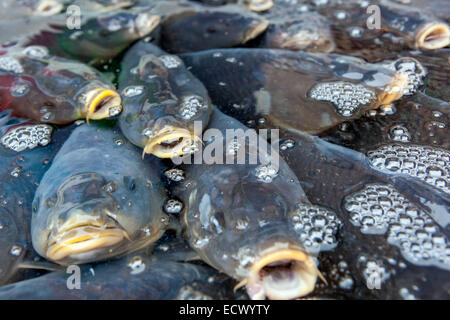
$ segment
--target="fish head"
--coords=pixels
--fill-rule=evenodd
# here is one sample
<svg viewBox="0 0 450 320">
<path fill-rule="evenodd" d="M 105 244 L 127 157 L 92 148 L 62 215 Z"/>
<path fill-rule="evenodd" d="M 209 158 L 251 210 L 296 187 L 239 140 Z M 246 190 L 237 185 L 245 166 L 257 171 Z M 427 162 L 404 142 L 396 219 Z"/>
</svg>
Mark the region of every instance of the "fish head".
<svg viewBox="0 0 450 320">
<path fill-rule="evenodd" d="M 108 59 L 115 56 L 127 47 L 133 42 L 149 34 L 159 25 L 160 17 L 146 12 L 122 11 L 107 12 L 88 19 L 82 26 L 80 31 L 76 29 L 67 31 L 61 35 L 61 46 L 68 54 L 87 61 L 94 59 Z"/>
<path fill-rule="evenodd" d="M 289 217 L 294 208 L 291 202 L 297 197 L 276 187 L 273 183 L 259 183 L 249 181 L 236 172 L 222 170 L 221 177 L 223 184 L 208 183 L 210 190 L 201 192 L 199 190 L 189 199 L 188 208 L 198 206 L 198 214 L 196 227 L 186 229 L 197 236 L 192 237 L 192 247 L 198 251 L 204 253 L 205 261 L 241 281 L 240 285 L 245 285 L 251 299 L 293 299 L 306 295 L 313 290 L 319 273 L 311 256 L 304 250 L 300 237 L 295 231 Z M 194 225 L 195 221 L 187 219 L 187 223 Z M 210 176 L 204 179 L 216 179 Z M 235 185 L 231 190 L 229 185 Z M 236 183 L 240 179 L 245 181 Z M 217 185 L 217 189 L 210 186 Z"/>
<path fill-rule="evenodd" d="M 163 45 L 167 50 L 175 52 L 183 52 L 203 50 L 215 48 L 231 47 L 237 45 L 245 43 L 250 40 L 255 38 L 266 30 L 269 24 L 268 21 L 256 15 L 250 13 L 244 14 L 238 11 L 231 10 L 229 11 L 205 12 L 185 12 L 171 17 L 162 24 Z"/>
<path fill-rule="evenodd" d="M 323 17 L 309 13 L 308 12 L 307 17 L 303 14 L 297 19 L 279 24 L 275 24 L 270 26 L 266 35 L 268 43 L 270 47 L 297 51 L 299 50 L 311 52 L 332 52 L 336 46 L 333 36 L 329 27 Z"/>
<path fill-rule="evenodd" d="M 84 173 L 75 175 L 67 179 L 53 192 L 50 188 L 46 188 L 44 192 L 36 195 L 32 205 L 33 211 L 31 231 L 33 246 L 38 253 L 50 260 L 62 265 L 82 263 L 101 260 L 137 249 L 152 236 L 157 235 L 154 231 L 154 216 L 145 209 L 141 202 L 150 201 L 150 199 L 138 202 L 139 193 L 130 196 L 129 188 L 135 187 L 132 179 L 121 181 L 109 181 L 95 173 Z"/>
</svg>

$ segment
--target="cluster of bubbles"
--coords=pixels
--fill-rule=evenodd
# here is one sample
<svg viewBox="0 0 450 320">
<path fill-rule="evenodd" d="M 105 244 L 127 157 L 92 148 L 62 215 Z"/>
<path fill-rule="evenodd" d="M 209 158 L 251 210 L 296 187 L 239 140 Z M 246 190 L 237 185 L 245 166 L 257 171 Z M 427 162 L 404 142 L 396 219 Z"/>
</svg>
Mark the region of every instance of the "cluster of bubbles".
<svg viewBox="0 0 450 320">
<path fill-rule="evenodd" d="M 450 152 L 444 149 L 434 147 L 409 144 L 407 145 L 395 144 L 382 146 L 375 150 L 369 151 L 367 154 L 370 164 L 375 168 L 381 170 L 388 170 L 392 172 L 405 174 L 420 179 L 433 186 L 440 189 L 446 193 L 450 193 L 449 174 Z"/>
<path fill-rule="evenodd" d="M 181 201 L 174 199 L 169 199 L 164 205 L 164 211 L 167 213 L 172 214 L 176 214 L 180 213 L 183 208 L 183 204 Z"/>
<path fill-rule="evenodd" d="M 403 72 L 408 76 L 409 82 L 408 86 L 404 90 L 403 95 L 411 95 L 416 92 L 417 88 L 423 84 L 423 78 L 426 76 L 427 72 L 423 66 L 416 59 L 409 57 L 403 57 L 391 63 L 386 65 L 390 69 L 396 72 Z"/>
<path fill-rule="evenodd" d="M 3 70 L 9 72 L 19 73 L 23 73 L 24 71 L 22 66 L 18 60 L 16 58 L 8 56 L 2 56 L 4 57 L 0 57 L 0 70 Z"/>
<path fill-rule="evenodd" d="M 271 183 L 273 180 L 278 174 L 278 169 L 273 166 L 269 164 L 265 165 L 260 165 L 255 168 L 255 174 L 257 181 L 267 183 Z"/>
<path fill-rule="evenodd" d="M 387 270 L 382 262 L 380 261 L 364 258 L 366 257 L 360 257 L 359 262 L 363 263 L 362 274 L 366 282 L 366 286 L 370 289 L 381 289 L 381 284 L 385 281 L 390 278 L 390 274 Z"/>
<path fill-rule="evenodd" d="M 14 151 L 19 152 L 23 151 L 27 149 L 32 149 L 38 146 L 38 145 L 45 146 L 49 144 L 51 140 L 52 127 L 48 125 L 44 124 L 39 124 L 37 125 L 28 125 L 19 127 L 12 130 L 8 132 L 1 138 L 1 142 L 3 146 Z"/>
<path fill-rule="evenodd" d="M 179 290 L 177 296 L 173 299 L 176 300 L 212 300 L 212 297 L 205 294 L 195 289 L 188 285 L 184 286 L 182 286 Z"/>
<path fill-rule="evenodd" d="M 323 207 L 310 204 L 300 204 L 297 209 L 297 210 L 291 213 L 291 220 L 293 221 L 295 230 L 300 236 L 301 241 L 307 251 L 316 253 L 320 251 L 333 249 L 337 244 L 336 234 L 343 223 L 338 218 L 335 213 Z"/>
<path fill-rule="evenodd" d="M 163 64 L 166 68 L 171 69 L 179 67 L 182 63 L 180 59 L 180 58 L 177 57 L 172 55 L 164 55 L 159 57 Z"/>
<path fill-rule="evenodd" d="M 185 175 L 183 170 L 175 168 L 167 170 L 164 173 L 166 177 L 172 181 L 177 182 L 179 182 L 185 179 Z"/>
<path fill-rule="evenodd" d="M 394 141 L 403 142 L 409 142 L 411 139 L 411 135 L 406 127 L 402 125 L 395 125 L 389 129 L 389 138 Z"/>
<path fill-rule="evenodd" d="M 188 96 L 183 98 L 179 112 L 182 118 L 189 120 L 195 116 L 198 113 L 199 109 L 204 109 L 208 107 L 203 103 L 203 99 L 201 97 L 193 95 L 194 96 Z"/>
<path fill-rule="evenodd" d="M 119 104 L 119 106 L 114 106 L 110 108 L 109 107 L 108 113 L 109 111 L 109 116 L 111 117 L 116 116 L 120 114 L 122 110 L 122 108 Z"/>
<path fill-rule="evenodd" d="M 146 266 L 142 258 L 138 256 L 133 256 L 135 257 L 131 258 L 127 265 L 130 270 L 130 274 L 132 274 L 134 275 L 142 273 L 146 268 Z"/>
<path fill-rule="evenodd" d="M 450 248 L 447 243 L 447 238 L 439 230 L 439 228 L 433 220 L 424 212 L 420 210 L 412 203 L 399 193 L 391 185 L 376 184 L 372 184 L 359 191 L 346 197 L 344 201 L 344 207 L 351 215 L 351 223 L 356 226 L 361 227 L 361 232 L 368 234 L 389 234 L 387 239 L 389 243 L 398 247 L 401 251 L 404 258 L 413 263 L 419 265 L 429 266 L 433 265 L 445 269 L 450 269 Z"/>
<path fill-rule="evenodd" d="M 337 110 L 337 112 L 343 116 L 352 116 L 355 111 L 359 106 L 368 104 L 371 101 L 375 100 L 376 96 L 375 92 L 372 91 L 360 84 L 355 84 L 348 82 L 339 81 L 335 82 L 331 82 L 319 83 L 312 88 L 309 95 L 312 99 L 331 102 Z"/>
</svg>

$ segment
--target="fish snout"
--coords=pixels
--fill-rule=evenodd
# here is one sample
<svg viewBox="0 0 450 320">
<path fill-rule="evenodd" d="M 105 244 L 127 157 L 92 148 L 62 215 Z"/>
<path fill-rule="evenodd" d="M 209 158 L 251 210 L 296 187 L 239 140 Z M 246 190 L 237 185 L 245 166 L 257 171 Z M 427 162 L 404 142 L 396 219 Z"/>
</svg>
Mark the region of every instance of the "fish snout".
<svg viewBox="0 0 450 320">
<path fill-rule="evenodd" d="M 129 236 L 112 215 L 107 212 L 101 214 L 84 212 L 82 208 L 76 208 L 69 211 L 65 216 L 65 220 L 52 230 L 49 235 L 47 244 L 46 255 L 50 260 L 63 264 L 65 260 L 71 260 L 71 262 L 86 262 L 94 256 L 100 255 L 101 253 L 109 250 L 125 241 L 129 240 Z"/>
</svg>

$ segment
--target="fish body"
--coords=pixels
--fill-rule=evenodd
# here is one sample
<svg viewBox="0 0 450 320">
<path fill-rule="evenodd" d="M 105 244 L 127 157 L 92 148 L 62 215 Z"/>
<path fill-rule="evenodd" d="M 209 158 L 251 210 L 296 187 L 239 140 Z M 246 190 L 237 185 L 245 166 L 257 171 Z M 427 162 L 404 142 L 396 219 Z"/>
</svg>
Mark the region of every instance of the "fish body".
<svg viewBox="0 0 450 320">
<path fill-rule="evenodd" d="M 76 282 L 72 280 L 75 271 L 71 269 L 67 272 L 56 272 L 32 279 L 8 285 L 0 288 L 0 300 L 20 300 L 24 299 L 43 300 L 159 300 L 184 300 L 191 299 L 200 300 L 223 299 L 224 295 L 230 296 L 230 290 L 215 287 L 216 282 L 207 282 L 212 277 L 218 276 L 211 268 L 187 263 L 180 263 L 168 261 L 154 261 L 143 255 L 131 255 L 122 259 L 99 264 L 82 266 L 79 274 L 80 280 L 80 288 L 75 287 Z M 68 284 L 74 286 L 72 290 L 68 288 Z"/>
<path fill-rule="evenodd" d="M 242 45 L 257 37 L 265 31 L 268 25 L 267 20 L 241 6 L 234 4 L 229 4 L 222 6 L 208 6 L 189 1 L 150 1 L 147 3 L 143 1 L 142 6 L 147 5 L 150 13 L 156 15 L 161 16 L 161 47 L 165 50 L 171 53 L 180 53 L 184 52 L 205 50 L 215 48 L 227 48 Z"/>
<path fill-rule="evenodd" d="M 204 163 L 186 164 L 182 166 L 186 176 L 185 180 L 171 189 L 173 195 L 182 200 L 184 207 L 181 218 L 185 231 L 185 236 L 191 246 L 206 263 L 246 285 L 247 292 L 252 299 L 260 299 L 266 297 L 273 299 L 290 299 L 308 294 L 314 289 L 318 272 L 311 257 L 315 255 L 305 250 L 304 243 L 309 236 L 306 232 L 302 238 L 293 227 L 299 211 L 309 208 L 310 204 L 294 174 L 281 158 L 278 166 L 273 162 L 265 163 L 269 153 L 262 152 L 260 158 L 253 163 L 250 157 L 256 155 L 262 150 L 265 141 L 234 119 L 216 111 L 204 136 L 205 143 L 204 158 L 216 146 L 215 158 Z M 225 135 L 227 130 L 240 130 L 236 139 Z M 236 164 L 229 164 L 243 156 L 249 157 L 247 162 Z M 246 140 L 253 133 L 258 141 Z M 338 224 L 335 220 L 335 232 L 338 228 Z M 275 151 L 270 154 L 275 157 Z M 292 279 L 287 282 L 286 277 Z"/>
<path fill-rule="evenodd" d="M 121 99 L 114 86 L 108 81 L 95 69 L 80 62 L 50 55 L 47 49 L 41 46 L 31 46 L 21 50 L 10 49 L 7 54 L 0 56 L 0 99 L 2 103 L 2 110 L 11 109 L 14 116 L 25 118 L 43 123 L 66 124 L 82 118 L 93 119 L 100 119 L 116 115 L 121 112 Z"/>
<path fill-rule="evenodd" d="M 72 133 L 56 156 L 52 165 L 44 176 L 34 198 L 31 230 L 33 246 L 40 255 L 51 261 L 64 265 L 74 263 L 82 263 L 101 260 L 140 249 L 154 242 L 163 234 L 167 220 L 161 209 L 165 194 L 159 173 L 157 162 L 142 161 L 139 150 L 132 145 L 116 130 L 106 127 L 82 125 Z"/>
<path fill-rule="evenodd" d="M 370 2 L 354 0 L 355 1 L 331 1 L 324 3 L 309 1 L 308 5 L 315 11 L 327 17 L 332 27 L 337 46 L 345 50 L 351 50 L 371 47 L 373 49 L 385 46 L 397 51 L 408 48 L 415 49 L 433 50 L 446 47 L 450 42 L 450 30 L 447 23 L 426 10 L 410 5 L 386 0 L 374 1 Z"/>
<path fill-rule="evenodd" d="M 298 131 L 317 134 L 344 121 L 361 117 L 367 110 L 390 104 L 405 94 L 411 94 L 420 84 L 425 72 L 420 64 L 414 60 L 403 61 L 401 58 L 387 65 L 369 64 L 363 60 L 348 56 L 318 53 L 295 52 L 271 49 L 221 49 L 181 55 L 183 60 L 190 69 L 206 86 L 213 102 L 224 112 L 240 119 L 253 120 L 264 118 L 272 127 L 281 128 L 294 132 Z M 414 73 L 416 82 L 411 81 L 408 73 Z M 408 70 L 398 69 L 408 63 Z"/>
<path fill-rule="evenodd" d="M 19 48 L 30 46 L 46 46 L 52 54 L 63 57 L 70 58 L 93 64 L 103 62 L 115 57 L 135 41 L 148 35 L 159 25 L 160 17 L 149 14 L 146 10 L 132 9 L 126 10 L 118 10 L 102 12 L 93 12 L 80 14 L 76 12 L 69 15 L 63 14 L 55 15 L 50 18 L 45 19 L 38 17 L 33 17 L 25 19 L 17 19 L 0 24 L 0 28 L 5 30 L 11 28 L 15 30 L 14 35 L 4 33 L 0 34 L 0 43 L 9 46 L 15 46 Z"/>
<path fill-rule="evenodd" d="M 189 152 L 190 148 L 198 142 L 198 136 L 207 125 L 213 109 L 208 93 L 202 83 L 189 72 L 182 61 L 177 56 L 168 54 L 152 44 L 141 40 L 128 51 L 123 60 L 118 85 L 123 97 L 124 110 L 119 119 L 121 129 L 125 136 L 134 144 L 144 149 L 144 153 L 151 153 L 160 158 L 169 158 Z M 200 125 L 199 133 L 194 133 L 194 124 L 196 120 Z"/>
<path fill-rule="evenodd" d="M 35 192 L 43 175 L 49 167 L 53 158 L 73 128 L 73 126 L 57 129 L 50 126 L 34 123 L 11 117 L 9 112 L 2 111 L 0 122 L 0 157 L 2 165 L 0 175 L 1 184 L 0 191 L 0 284 L 4 284 L 18 278 L 22 263 L 30 257 L 38 257 L 32 247 L 30 234 L 31 214 L 31 206 Z"/>
</svg>

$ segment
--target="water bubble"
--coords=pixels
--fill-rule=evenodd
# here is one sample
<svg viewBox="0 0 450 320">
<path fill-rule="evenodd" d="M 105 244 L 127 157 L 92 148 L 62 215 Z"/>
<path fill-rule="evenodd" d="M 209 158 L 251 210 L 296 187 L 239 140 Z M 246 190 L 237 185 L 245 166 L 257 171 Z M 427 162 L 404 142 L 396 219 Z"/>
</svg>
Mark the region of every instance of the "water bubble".
<svg viewBox="0 0 450 320">
<path fill-rule="evenodd" d="M 170 199 L 165 203 L 164 208 L 165 212 L 168 213 L 172 214 L 176 214 L 180 213 L 183 208 L 183 204 L 181 201 L 173 199 Z"/>
<path fill-rule="evenodd" d="M 272 182 L 274 178 L 278 175 L 278 169 L 275 167 L 269 164 L 270 165 L 259 165 L 259 166 L 255 168 L 255 175 L 257 180 L 261 182 L 268 183 Z"/>
<path fill-rule="evenodd" d="M 181 117 L 187 120 L 189 120 L 196 116 L 200 109 L 206 109 L 208 106 L 204 104 L 203 100 L 204 99 L 199 96 L 191 95 L 193 96 L 187 96 L 183 98 L 179 111 L 179 113 Z"/>
<path fill-rule="evenodd" d="M 49 54 L 48 50 L 46 47 L 42 46 L 30 46 L 26 48 L 25 48 L 23 52 L 25 54 L 31 58 L 35 58 L 40 59 L 47 57 Z"/>
<path fill-rule="evenodd" d="M 124 96 L 129 97 L 133 97 L 139 95 L 141 95 L 144 91 L 144 87 L 142 86 L 129 86 L 125 88 L 122 93 L 123 93 Z"/>
<path fill-rule="evenodd" d="M 0 69 L 8 72 L 19 73 L 23 73 L 24 71 L 23 67 L 22 66 L 19 61 L 15 58 L 7 56 L 0 56 Z"/>
<path fill-rule="evenodd" d="M 183 181 L 185 178 L 184 172 L 183 170 L 174 168 L 175 169 L 170 169 L 166 171 L 165 172 L 166 177 L 171 180 L 177 182 Z"/>
<path fill-rule="evenodd" d="M 131 269 L 130 274 L 134 275 L 142 273 L 145 270 L 146 266 L 142 258 L 138 256 L 136 256 L 132 258 L 127 265 L 130 269 Z"/>
<path fill-rule="evenodd" d="M 164 56 L 160 56 L 159 58 L 163 63 L 166 68 L 171 69 L 179 67 L 182 63 L 182 61 L 177 56 L 171 55 L 162 55 Z"/>
<path fill-rule="evenodd" d="M 9 253 L 14 256 L 20 256 L 23 250 L 19 245 L 13 245 L 10 250 Z"/>
<path fill-rule="evenodd" d="M 280 145 L 280 149 L 284 151 L 285 150 L 293 148 L 295 145 L 295 141 L 291 139 L 287 139 L 283 141 Z"/>
</svg>

